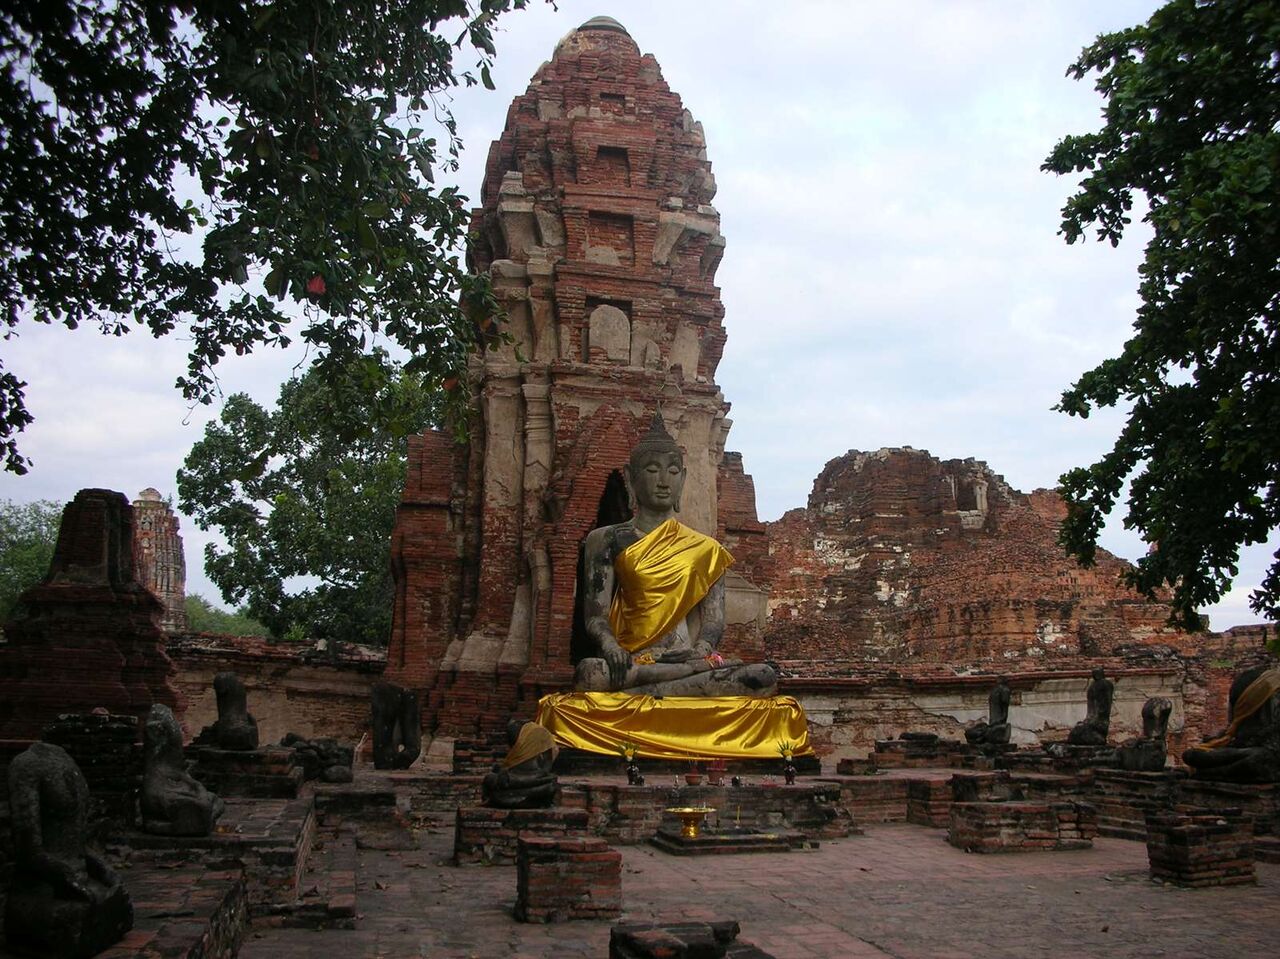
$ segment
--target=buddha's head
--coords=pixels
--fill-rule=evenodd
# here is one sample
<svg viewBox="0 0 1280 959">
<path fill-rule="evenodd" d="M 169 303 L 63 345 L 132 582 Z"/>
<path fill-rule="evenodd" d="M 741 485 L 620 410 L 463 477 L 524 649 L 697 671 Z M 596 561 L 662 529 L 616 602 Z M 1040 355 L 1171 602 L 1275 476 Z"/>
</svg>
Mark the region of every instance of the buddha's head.
<svg viewBox="0 0 1280 959">
<path fill-rule="evenodd" d="M 633 503 L 633 512 L 637 505 L 658 512 L 669 510 L 679 511 L 681 494 L 686 475 L 682 451 L 667 431 L 660 413 L 655 413 L 649 430 L 632 451 L 625 473 L 629 495 Z"/>
</svg>

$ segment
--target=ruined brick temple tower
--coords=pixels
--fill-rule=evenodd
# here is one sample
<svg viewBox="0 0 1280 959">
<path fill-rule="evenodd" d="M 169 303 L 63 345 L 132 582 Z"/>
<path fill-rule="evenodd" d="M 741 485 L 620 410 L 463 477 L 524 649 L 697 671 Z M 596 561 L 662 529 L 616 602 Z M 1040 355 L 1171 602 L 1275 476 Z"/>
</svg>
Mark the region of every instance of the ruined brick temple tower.
<svg viewBox="0 0 1280 959">
<path fill-rule="evenodd" d="M 387 677 L 423 693 L 424 726 L 448 736 L 500 730 L 514 710 L 530 714 L 539 694 L 568 688 L 582 648 L 575 640 L 575 591 L 581 542 L 590 529 L 628 516 L 620 470 L 659 404 L 668 427 L 685 451 L 688 474 L 680 517 L 685 524 L 734 544 L 761 534 L 751 484 L 735 454 L 724 454 L 729 408 L 714 380 L 726 339 L 715 274 L 724 248 L 702 129 L 619 22 L 598 16 L 566 36 L 510 108 L 504 132 L 491 148 L 473 229 L 482 238 L 472 254 L 472 269 L 488 272 L 508 313 L 513 344 L 474 358 L 469 382 L 475 411 L 468 446 L 458 446 L 446 433 L 428 432 L 411 440 L 407 480 L 391 546 L 397 589 Z M 728 584 L 729 648 L 748 658 L 759 653 L 765 595 L 737 575 Z"/>
</svg>

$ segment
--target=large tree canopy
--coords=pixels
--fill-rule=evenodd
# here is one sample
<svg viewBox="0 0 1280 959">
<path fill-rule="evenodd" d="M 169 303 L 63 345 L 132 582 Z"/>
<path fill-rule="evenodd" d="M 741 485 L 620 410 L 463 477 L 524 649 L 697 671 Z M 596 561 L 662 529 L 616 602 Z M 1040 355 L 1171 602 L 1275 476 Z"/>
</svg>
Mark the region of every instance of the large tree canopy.
<svg viewBox="0 0 1280 959">
<path fill-rule="evenodd" d="M 1240 546 L 1263 542 L 1280 524 L 1280 341 L 1277 337 L 1280 276 L 1280 3 L 1263 0 L 1173 0 L 1140 26 L 1098 38 L 1068 71 L 1076 79 L 1097 72 L 1097 89 L 1107 98 L 1101 131 L 1063 138 L 1044 165 L 1056 173 L 1084 172 L 1080 187 L 1064 206 L 1062 232 L 1073 243 L 1094 225 L 1099 238 L 1117 244 L 1130 223 L 1135 191 L 1145 194 L 1151 236 L 1140 271 L 1141 298 L 1134 333 L 1120 354 L 1083 375 L 1062 397 L 1059 409 L 1085 418 L 1095 408 L 1131 402 L 1129 417 L 1113 448 L 1090 467 L 1071 470 L 1061 478 L 1068 507 L 1062 542 L 1085 563 L 1092 561 L 1099 529 L 1131 476 L 1125 526 L 1141 531 L 1152 546 L 1129 576 L 1132 585 L 1149 595 L 1171 586 L 1176 620 L 1191 629 L 1199 625 L 1198 609 L 1221 598 L 1236 574 Z M 1280 553 L 1250 604 L 1260 615 L 1280 616 L 1280 560 Z"/>
<path fill-rule="evenodd" d="M 424 387 L 421 377 L 398 369 L 380 350 L 345 369 L 337 379 L 313 370 L 283 385 L 276 409 L 268 412 L 242 393 L 229 397 L 219 418 L 193 447 L 177 477 L 180 507 L 203 529 L 218 529 L 228 544 L 205 546 L 205 570 L 227 600 L 283 638 L 302 638 L 385 644 L 389 636 L 393 591 L 390 567 L 390 543 L 396 505 L 403 486 L 407 436 L 429 425 L 439 415 L 440 391 Z M 382 410 L 378 423 L 371 414 L 373 405 Z M 369 381 L 380 384 L 370 401 Z"/>
<path fill-rule="evenodd" d="M 0 331 L 10 336 L 21 320 L 92 326 L 119 336 L 136 322 L 158 337 L 184 325 L 191 339 L 189 366 L 177 383 L 189 399 L 208 403 L 216 391 L 213 368 L 228 351 L 240 354 L 302 337 L 316 365 L 341 367 L 380 334 L 410 352 L 409 370 L 437 381 L 456 375 L 474 338 L 474 323 L 493 314 L 489 288 L 463 271 L 454 249 L 466 231 L 466 210 L 455 188 L 432 186 L 433 169 L 455 165 L 455 122 L 437 93 L 477 78 L 453 63 L 458 50 L 474 50 L 479 81 L 489 84 L 493 18 L 521 0 L 375 0 L 46 0 L 0 2 Z M 0 367 L 0 455 L 9 471 L 26 472 L 16 435 L 31 421 L 18 372 Z M 202 249 L 180 250 L 183 236 L 202 230 Z M 442 147 L 429 132 L 438 125 L 446 139 Z"/>
</svg>

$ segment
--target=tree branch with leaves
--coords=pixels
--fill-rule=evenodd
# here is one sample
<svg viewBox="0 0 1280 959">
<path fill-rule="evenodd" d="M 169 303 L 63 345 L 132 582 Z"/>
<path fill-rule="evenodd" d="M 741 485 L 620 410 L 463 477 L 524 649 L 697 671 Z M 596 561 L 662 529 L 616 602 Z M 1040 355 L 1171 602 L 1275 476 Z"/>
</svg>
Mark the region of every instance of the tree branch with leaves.
<svg viewBox="0 0 1280 959">
<path fill-rule="evenodd" d="M 1110 451 L 1090 467 L 1070 470 L 1060 478 L 1068 509 L 1061 542 L 1086 565 L 1092 562 L 1100 528 L 1130 480 L 1125 527 L 1140 531 L 1152 547 L 1128 575 L 1129 584 L 1150 597 L 1170 587 L 1176 623 L 1192 630 L 1200 627 L 1199 609 L 1223 597 L 1237 573 L 1240 547 L 1264 542 L 1280 524 L 1280 59 L 1280 4 L 1260 0 L 1172 0 L 1141 26 L 1099 37 L 1067 72 L 1077 80 L 1096 73 L 1096 88 L 1106 99 L 1102 130 L 1063 138 L 1043 165 L 1047 171 L 1084 174 L 1063 210 L 1062 233 L 1073 244 L 1094 227 L 1099 238 L 1116 246 L 1130 225 L 1137 192 L 1145 197 L 1151 235 L 1139 273 L 1141 301 L 1132 335 L 1119 356 L 1106 360 L 1065 391 L 1057 409 L 1085 418 L 1096 408 L 1132 403 L 1127 422 Z M 1279 553 L 1250 605 L 1259 614 L 1280 618 L 1280 558 Z"/>
<path fill-rule="evenodd" d="M 316 368 L 337 370 L 381 340 L 408 351 L 407 371 L 436 383 L 460 375 L 466 355 L 498 310 L 486 280 L 466 273 L 458 254 L 468 224 L 464 201 L 455 188 L 434 186 L 435 171 L 456 169 L 458 130 L 444 98 L 458 84 L 490 86 L 494 19 L 526 0 L 356 0 L 336 5 L 316 0 L 49 0 L 0 5 L 0 328 L 9 339 L 24 321 L 92 326 L 117 337 L 139 324 L 157 338 L 183 329 L 192 340 L 188 367 L 176 382 L 186 399 L 207 404 L 218 394 L 214 370 L 225 356 L 304 341 Z M 17 436 L 31 421 L 19 372 L 0 367 L 0 453 L 6 469 L 22 474 L 29 466 Z M 455 62 L 464 50 L 477 58 L 469 70 Z"/>
</svg>

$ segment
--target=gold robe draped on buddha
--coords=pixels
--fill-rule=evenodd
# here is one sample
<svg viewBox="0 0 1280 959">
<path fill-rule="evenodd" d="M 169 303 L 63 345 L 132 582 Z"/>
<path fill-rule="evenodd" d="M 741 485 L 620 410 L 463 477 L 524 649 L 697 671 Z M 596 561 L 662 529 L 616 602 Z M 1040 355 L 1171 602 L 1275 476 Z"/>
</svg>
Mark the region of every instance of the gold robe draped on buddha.
<svg viewBox="0 0 1280 959">
<path fill-rule="evenodd" d="M 1231 723 L 1221 736 L 1202 743 L 1202 748 L 1218 748 L 1230 744 L 1242 723 L 1257 712 L 1275 695 L 1280 692 L 1280 669 L 1269 669 L 1257 677 L 1241 694 L 1233 706 Z"/>
<path fill-rule="evenodd" d="M 619 644 L 634 654 L 664 637 L 705 597 L 710 588 L 733 562 L 733 557 L 715 540 L 684 526 L 673 518 L 664 522 L 620 553 L 614 563 L 617 586 L 610 612 L 610 624 Z"/>
</svg>

